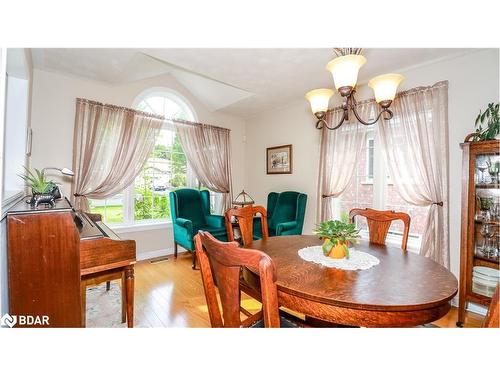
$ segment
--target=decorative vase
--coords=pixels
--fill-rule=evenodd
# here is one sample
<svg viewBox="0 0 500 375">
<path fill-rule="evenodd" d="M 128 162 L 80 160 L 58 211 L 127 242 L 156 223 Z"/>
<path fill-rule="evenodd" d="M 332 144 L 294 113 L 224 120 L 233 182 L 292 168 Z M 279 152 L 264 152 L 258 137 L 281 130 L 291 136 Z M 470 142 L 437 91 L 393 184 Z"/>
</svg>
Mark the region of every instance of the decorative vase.
<svg viewBox="0 0 500 375">
<path fill-rule="evenodd" d="M 342 259 L 348 256 L 348 247 L 346 242 L 334 244 L 331 240 L 327 238 L 322 245 L 323 253 L 328 256 L 335 259 Z"/>
</svg>

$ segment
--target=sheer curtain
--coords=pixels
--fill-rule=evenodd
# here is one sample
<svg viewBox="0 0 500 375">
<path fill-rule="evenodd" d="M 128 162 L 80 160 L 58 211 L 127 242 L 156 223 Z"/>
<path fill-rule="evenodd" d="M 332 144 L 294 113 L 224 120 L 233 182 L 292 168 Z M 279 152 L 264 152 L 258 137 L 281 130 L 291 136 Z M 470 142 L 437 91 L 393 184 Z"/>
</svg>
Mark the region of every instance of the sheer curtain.
<svg viewBox="0 0 500 375">
<path fill-rule="evenodd" d="M 389 121 L 382 120 L 378 122 L 379 131 L 381 142 L 393 182 L 398 192 L 405 201 L 411 204 L 419 206 L 428 206 L 429 210 L 422 239 L 420 254 L 430 258 L 449 269 L 448 216 L 447 198 L 448 122 L 448 81 L 443 81 L 429 87 L 419 87 L 400 94 L 396 98 L 391 108 L 394 113 L 393 119 Z"/>
<path fill-rule="evenodd" d="M 201 185 L 214 192 L 223 194 L 223 211 L 230 209 L 232 202 L 232 185 L 231 166 L 230 143 L 230 130 L 225 128 L 204 124 L 178 120 L 172 120 L 175 126 L 181 144 L 189 164 Z"/>
<path fill-rule="evenodd" d="M 366 127 L 358 122 L 355 118 L 351 118 L 349 123 L 345 123 L 338 129 L 334 130 L 330 130 L 325 127 L 321 130 L 320 155 L 318 182 L 317 223 L 327 220 L 332 219 L 334 199 L 342 194 L 349 184 L 353 176 L 356 163 L 360 155 L 366 136 Z M 335 126 L 343 116 L 343 112 L 340 107 L 328 112 L 326 119 L 330 127 Z M 362 118 L 368 118 L 372 113 L 374 105 L 373 101 L 361 102 L 357 108 Z"/>
<path fill-rule="evenodd" d="M 132 183 L 145 164 L 154 146 L 156 137 L 164 122 L 161 117 L 125 108 L 78 98 L 76 102 L 76 110 L 74 136 L 74 144 L 73 167 L 75 174 L 72 186 L 72 193 L 75 208 L 89 212 L 89 204 L 87 198 L 102 199 L 110 198 L 123 190 Z"/>
</svg>

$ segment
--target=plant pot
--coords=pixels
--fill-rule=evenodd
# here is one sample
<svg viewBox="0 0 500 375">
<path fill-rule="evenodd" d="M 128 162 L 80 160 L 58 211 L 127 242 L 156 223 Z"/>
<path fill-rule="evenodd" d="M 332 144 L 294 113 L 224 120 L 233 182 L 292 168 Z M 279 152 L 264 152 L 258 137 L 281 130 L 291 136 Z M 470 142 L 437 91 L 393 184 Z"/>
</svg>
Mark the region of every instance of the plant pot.
<svg viewBox="0 0 500 375">
<path fill-rule="evenodd" d="M 334 245 L 332 241 L 329 239 L 325 239 L 325 240 L 322 246 L 323 250 L 323 253 L 328 256 L 335 259 L 342 259 L 348 256 L 348 245 L 346 242 L 340 243 L 340 242 Z"/>
<path fill-rule="evenodd" d="M 33 192 L 32 195 L 31 200 L 27 202 L 33 207 L 38 207 L 39 204 L 46 204 L 52 207 L 55 205 L 55 201 L 54 196 L 50 193 L 37 193 Z"/>
</svg>

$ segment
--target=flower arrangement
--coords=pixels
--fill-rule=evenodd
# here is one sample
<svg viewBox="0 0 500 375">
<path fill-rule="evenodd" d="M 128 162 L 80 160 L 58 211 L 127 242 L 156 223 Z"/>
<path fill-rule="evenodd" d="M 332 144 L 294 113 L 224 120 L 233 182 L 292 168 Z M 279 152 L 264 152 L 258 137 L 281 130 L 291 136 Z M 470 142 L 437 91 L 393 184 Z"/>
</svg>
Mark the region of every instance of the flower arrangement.
<svg viewBox="0 0 500 375">
<path fill-rule="evenodd" d="M 323 222 L 317 225 L 313 233 L 320 236 L 324 241 L 322 248 L 325 255 L 336 259 L 349 258 L 349 254 L 348 245 L 351 244 L 356 243 L 360 237 L 359 232 L 354 223 L 349 223 L 348 215 L 344 213 L 341 217 L 341 220 L 331 220 Z"/>
</svg>

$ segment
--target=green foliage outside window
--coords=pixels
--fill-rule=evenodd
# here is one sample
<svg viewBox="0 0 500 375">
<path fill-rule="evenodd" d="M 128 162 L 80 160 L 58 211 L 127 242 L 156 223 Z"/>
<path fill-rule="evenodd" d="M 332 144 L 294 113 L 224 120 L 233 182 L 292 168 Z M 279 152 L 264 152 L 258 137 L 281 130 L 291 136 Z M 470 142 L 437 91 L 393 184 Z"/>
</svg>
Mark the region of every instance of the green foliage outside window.
<svg viewBox="0 0 500 375">
<path fill-rule="evenodd" d="M 165 219 L 170 217 L 169 199 L 167 194 L 159 194 L 154 191 L 153 180 L 152 176 L 145 174 L 143 176 L 143 183 L 139 186 L 136 185 L 134 191 L 135 195 L 134 204 L 134 219 L 137 220 L 160 219 Z"/>
</svg>

